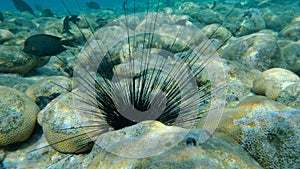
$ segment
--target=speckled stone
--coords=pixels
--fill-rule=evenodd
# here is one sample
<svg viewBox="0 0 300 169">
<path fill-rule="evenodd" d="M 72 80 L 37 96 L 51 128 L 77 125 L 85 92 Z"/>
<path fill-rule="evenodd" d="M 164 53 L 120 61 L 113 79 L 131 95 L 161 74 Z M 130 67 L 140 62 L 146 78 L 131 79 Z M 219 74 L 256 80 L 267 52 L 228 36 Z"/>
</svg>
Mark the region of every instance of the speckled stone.
<svg viewBox="0 0 300 169">
<path fill-rule="evenodd" d="M 293 22 L 292 23 L 281 30 L 279 35 L 282 37 L 288 38 L 292 40 L 295 40 L 296 41 L 300 39 L 299 28 L 300 30 L 300 21 L 295 20 L 297 21 Z"/>
<path fill-rule="evenodd" d="M 269 9 L 265 9 L 264 14 L 263 12 L 263 17 L 266 24 L 266 28 L 269 29 L 270 29 L 274 30 L 278 32 L 282 30 L 284 27 L 288 25 L 288 24 L 284 16 L 283 15 L 274 13 L 273 11 Z"/>
<path fill-rule="evenodd" d="M 73 100 L 73 93 L 66 93 L 59 96 L 48 104 L 38 115 L 38 122 L 43 128 L 44 133 L 47 140 L 50 145 L 56 150 L 60 152 L 67 153 L 81 153 L 91 149 L 92 145 L 92 137 L 94 133 L 90 131 L 101 132 L 99 124 L 95 124 L 97 117 L 95 114 L 93 117 L 93 113 L 89 112 L 87 108 L 81 107 L 76 109 L 75 103 Z M 81 111 L 85 111 L 85 113 L 80 113 Z"/>
<path fill-rule="evenodd" d="M 6 151 L 5 157 L 1 161 L 4 168 L 33 169 L 49 168 L 53 168 L 62 169 L 60 168 L 69 169 L 75 168 L 78 169 L 86 169 L 87 166 L 91 159 L 88 156 L 88 154 L 63 154 L 57 151 L 50 147 L 45 138 L 44 135 L 37 134 L 36 136 L 31 137 L 24 143 L 19 147 L 18 151 Z M 0 160 L 1 158 L 1 149 L 0 151 Z"/>
<path fill-rule="evenodd" d="M 276 102 L 277 101 L 284 104 L 294 108 L 300 109 L 300 81 L 296 81 L 298 82 L 284 82 L 279 85 L 283 86 L 279 88 L 281 89 L 279 92 L 276 98 Z"/>
<path fill-rule="evenodd" d="M 39 109 L 35 103 L 27 96 L 23 93 L 11 88 L 0 86 L 0 146 L 5 146 L 14 143 L 23 141 L 27 139 L 31 134 L 33 130 L 36 123 L 36 119 L 37 113 Z"/>
<path fill-rule="evenodd" d="M 279 68 L 274 68 L 263 72 L 261 76 L 254 80 L 253 85 L 253 91 L 258 94 L 267 96 L 269 98 L 280 102 L 287 105 L 294 105 L 291 107 L 297 107 L 297 105 L 300 100 L 299 95 L 300 97 L 300 80 L 299 76 L 288 70 Z"/>
<path fill-rule="evenodd" d="M 1 73 L 0 76 L 0 85 L 16 89 L 22 92 L 25 92 L 27 89 L 29 87 L 41 79 L 45 78 L 43 77 L 38 76 L 36 77 L 24 77 L 18 74 L 7 74 Z"/>
<path fill-rule="evenodd" d="M 287 69 L 296 73 L 300 72 L 300 42 L 297 42 L 289 40 L 279 41 L 278 43 L 280 47 L 282 57 L 282 62 L 277 64 L 277 65 L 275 64 L 276 67 L 279 67 Z"/>
<path fill-rule="evenodd" d="M 0 25 L 0 29 L 3 29 L 8 30 L 14 34 L 19 33 L 24 31 L 25 33 L 28 30 L 32 29 L 37 27 L 37 24 L 31 21 L 35 18 L 31 14 L 25 15 L 27 14 L 18 14 L 14 13 L 12 17 L 6 20 L 6 22 L 5 22 Z"/>
<path fill-rule="evenodd" d="M 20 46 L 4 46 L 0 45 L 0 52 L 1 50 L 0 57 L 0 72 L 5 73 L 15 73 L 24 74 L 31 70 L 33 68 L 34 68 L 37 63 L 37 61 L 36 57 L 29 55 L 28 55 L 22 51 L 22 47 Z"/>
<path fill-rule="evenodd" d="M 66 93 L 72 90 L 72 80 L 69 78 L 62 76 L 51 76 L 53 77 L 48 77 L 40 80 L 28 88 L 25 93 L 31 98 L 35 101 L 37 97 L 42 96 L 49 96 L 52 94 L 57 93 L 61 94 L 62 93 Z"/>
<path fill-rule="evenodd" d="M 222 18 L 219 13 L 218 13 L 214 11 L 209 9 L 204 9 L 206 10 L 201 10 L 196 13 L 193 14 L 193 18 L 194 17 L 200 22 L 202 22 L 206 24 L 214 24 L 212 23 L 220 24 L 222 22 Z"/>
<path fill-rule="evenodd" d="M 255 158 L 260 165 L 265 168 L 275 168 L 277 167 L 286 169 L 293 168 L 298 168 L 299 162 L 298 155 L 300 151 L 299 141 L 300 139 L 299 127 L 300 117 L 300 111 L 296 109 L 291 108 L 262 96 L 249 96 L 238 104 L 237 108 L 225 110 L 218 128 L 216 132 L 220 132 L 225 133 L 231 136 L 247 150 L 251 156 Z"/>
<path fill-rule="evenodd" d="M 208 25 L 202 28 L 203 33 L 209 38 L 211 39 L 213 38 L 218 40 L 220 45 L 225 45 L 225 41 L 226 43 L 232 36 L 231 32 L 227 29 L 218 24 L 210 24 L 212 25 Z"/>
<path fill-rule="evenodd" d="M 244 18 L 244 20 L 240 23 L 241 25 L 240 29 L 238 29 L 238 30 L 235 34 L 239 36 L 247 35 L 253 33 L 257 32 L 266 28 L 266 25 L 264 20 L 262 16 L 253 16 L 250 18 Z"/>
<path fill-rule="evenodd" d="M 0 44 L 1 44 L 7 41 L 12 39 L 13 37 L 14 39 L 14 34 L 12 33 L 8 30 L 2 29 L 0 29 Z"/>
<path fill-rule="evenodd" d="M 280 50 L 276 41 L 275 36 L 265 33 L 253 33 L 253 34 L 240 37 L 241 38 L 234 39 L 229 42 L 227 46 L 222 50 L 221 55 L 224 58 L 232 60 L 236 60 L 244 64 L 250 68 L 254 68 L 263 71 L 268 69 L 272 67 L 274 63 L 281 59 Z"/>
</svg>

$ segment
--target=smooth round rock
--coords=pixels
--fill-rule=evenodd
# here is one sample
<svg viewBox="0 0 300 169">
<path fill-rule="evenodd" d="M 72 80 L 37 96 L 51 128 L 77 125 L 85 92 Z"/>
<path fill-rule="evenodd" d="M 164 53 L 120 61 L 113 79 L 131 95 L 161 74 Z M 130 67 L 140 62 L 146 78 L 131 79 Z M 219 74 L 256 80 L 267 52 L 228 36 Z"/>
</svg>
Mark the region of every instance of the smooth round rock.
<svg viewBox="0 0 300 169">
<path fill-rule="evenodd" d="M 15 35 L 8 30 L 2 29 L 0 29 L 0 43 L 3 43 L 7 41 L 12 39 L 14 36 Z"/>
<path fill-rule="evenodd" d="M 93 125 L 97 127 L 90 127 L 94 124 L 90 123 L 90 124 L 85 123 L 89 119 L 85 118 L 84 114 L 79 114 L 80 110 L 76 109 L 73 102 L 73 93 L 67 93 L 61 95 L 48 104 L 38 115 L 38 120 L 39 124 L 43 127 L 44 134 L 46 139 L 51 146 L 51 147 L 60 152 L 65 153 L 81 153 L 90 150 L 92 146 L 92 140 L 89 135 L 87 131 L 96 130 L 94 129 L 100 126 Z M 86 116 L 90 118 L 96 118 L 93 116 Z M 83 126 L 87 126 L 86 128 Z"/>
<path fill-rule="evenodd" d="M 279 68 L 272 68 L 274 69 L 270 69 L 263 72 L 262 75 L 255 80 L 254 79 L 253 86 L 253 90 L 256 94 L 265 95 L 270 98 L 275 99 L 278 95 L 280 91 L 283 86 L 281 85 L 280 84 L 284 82 L 292 82 L 299 81 L 300 79 L 297 75 L 290 71 L 285 69 Z"/>
<path fill-rule="evenodd" d="M 15 73 L 24 74 L 28 72 L 33 68 L 34 68 L 37 63 L 37 58 L 31 55 L 28 55 L 22 51 L 22 47 L 20 46 L 0 46 L 0 52 L 1 50 L 0 57 L 0 72 L 5 73 Z"/>
<path fill-rule="evenodd" d="M 266 9 L 266 10 L 263 15 L 264 20 L 266 24 L 266 28 L 274 30 L 278 32 L 284 28 L 288 24 L 285 17 L 282 15 L 275 14 L 274 12 L 269 9 Z"/>
<path fill-rule="evenodd" d="M 231 36 L 232 38 L 232 35 L 230 31 L 224 27 L 223 27 L 218 24 L 210 24 L 212 25 L 208 25 L 202 28 L 202 30 L 207 37 L 211 39 L 211 38 L 215 38 L 215 39 L 219 40 L 221 45 L 225 45 L 224 44 Z"/>
<path fill-rule="evenodd" d="M 264 19 L 260 16 L 254 16 L 248 19 L 245 19 L 242 21 L 240 29 L 236 32 L 234 33 L 239 36 L 246 35 L 257 32 L 261 30 L 265 29 L 266 25 Z"/>
<path fill-rule="evenodd" d="M 300 25 L 300 21 L 296 22 L 292 22 L 292 23 L 281 30 L 279 35 L 282 37 L 288 38 L 292 40 L 295 40 L 296 41 L 300 39 L 300 33 L 299 35 Z"/>
<path fill-rule="evenodd" d="M 299 72 L 300 72 L 300 43 L 298 42 L 293 41 L 289 40 L 284 40 L 286 41 L 279 41 L 280 48 L 282 57 L 282 63 L 280 63 L 277 65 L 275 64 L 276 67 L 281 67 L 292 71 L 296 73 Z"/>
<path fill-rule="evenodd" d="M 36 119 L 39 109 L 35 103 L 27 96 L 23 93 L 11 88 L 0 86 L 0 146 L 5 146 L 14 143 L 23 141 L 27 139 L 31 134 L 33 130 L 36 123 Z"/>
<path fill-rule="evenodd" d="M 222 50 L 221 57 L 232 60 L 236 60 L 244 64 L 250 68 L 254 68 L 263 71 L 268 69 L 272 67 L 274 63 L 278 62 L 281 58 L 280 51 L 275 36 L 265 33 L 254 33 L 254 34 L 243 36 L 234 40 L 230 41 L 226 47 Z"/>
<path fill-rule="evenodd" d="M 25 93 L 31 98 L 35 101 L 37 97 L 42 96 L 49 96 L 52 94 L 57 93 L 62 94 L 60 93 L 65 93 L 70 92 L 68 91 L 72 89 L 72 80 L 69 78 L 62 76 L 51 76 L 53 77 L 48 77 L 40 80 L 28 88 Z"/>
</svg>

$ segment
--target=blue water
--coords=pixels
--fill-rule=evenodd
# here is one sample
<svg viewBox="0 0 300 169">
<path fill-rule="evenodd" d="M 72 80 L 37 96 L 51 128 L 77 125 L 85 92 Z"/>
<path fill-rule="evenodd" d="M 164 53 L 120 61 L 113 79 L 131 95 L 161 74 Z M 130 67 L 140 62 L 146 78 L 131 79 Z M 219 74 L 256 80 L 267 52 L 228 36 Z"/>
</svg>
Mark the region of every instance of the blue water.
<svg viewBox="0 0 300 169">
<path fill-rule="evenodd" d="M 64 12 L 66 11 L 61 0 L 23 0 L 26 2 L 31 6 L 34 11 L 36 11 L 35 7 L 33 7 L 37 4 L 39 5 L 43 8 L 48 8 L 50 9 L 54 12 Z M 125 0 L 92 0 L 99 3 L 102 9 L 103 8 L 121 8 L 122 6 L 122 2 Z M 16 11 L 16 9 L 13 4 L 11 0 L 1 0 L 0 11 Z M 64 0 L 65 4 L 67 5 L 69 9 L 73 9 L 74 11 L 72 12 L 80 11 L 79 8 L 76 3 L 75 0 Z M 78 2 L 80 6 L 83 10 L 88 10 L 86 3 L 90 1 L 91 0 L 78 0 Z M 5 3 L 2 2 L 5 1 Z"/>
</svg>

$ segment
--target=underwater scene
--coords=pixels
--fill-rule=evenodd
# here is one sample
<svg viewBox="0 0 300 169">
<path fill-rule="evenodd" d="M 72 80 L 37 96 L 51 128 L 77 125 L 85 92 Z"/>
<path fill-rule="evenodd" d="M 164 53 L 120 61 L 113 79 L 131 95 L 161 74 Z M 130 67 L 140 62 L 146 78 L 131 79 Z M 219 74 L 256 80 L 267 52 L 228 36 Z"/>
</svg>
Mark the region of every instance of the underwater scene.
<svg viewBox="0 0 300 169">
<path fill-rule="evenodd" d="M 116 0 L 2 0 L 0 8 L 0 169 L 300 169 L 300 1 L 288 0 Z"/>
</svg>

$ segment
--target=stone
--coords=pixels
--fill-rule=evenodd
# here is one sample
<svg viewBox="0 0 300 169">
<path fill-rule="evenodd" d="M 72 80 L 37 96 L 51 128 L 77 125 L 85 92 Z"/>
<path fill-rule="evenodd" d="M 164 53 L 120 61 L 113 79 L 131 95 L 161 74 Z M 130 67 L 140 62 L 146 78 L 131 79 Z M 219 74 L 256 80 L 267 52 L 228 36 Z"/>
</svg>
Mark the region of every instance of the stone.
<svg viewBox="0 0 300 169">
<path fill-rule="evenodd" d="M 270 9 L 266 9 L 266 10 L 263 14 L 263 18 L 266 24 L 266 28 L 269 29 L 271 29 L 278 32 L 282 30 L 284 27 L 288 25 L 288 24 L 285 19 L 283 15 L 273 13 Z"/>
<path fill-rule="evenodd" d="M 216 135 L 212 137 L 204 143 L 200 144 L 199 141 L 201 130 L 189 130 L 173 126 L 166 126 L 159 122 L 155 121 L 147 121 L 116 131 L 102 134 L 97 140 L 95 146 L 89 156 L 94 158 L 87 168 L 161 168 L 216 168 L 261 168 L 236 142 L 226 135 Z"/>
<path fill-rule="evenodd" d="M 225 45 L 225 44 L 232 36 L 231 32 L 225 28 L 217 24 L 210 24 L 212 25 L 208 25 L 202 28 L 203 33 L 210 39 L 212 39 L 213 38 L 218 40 L 220 45 L 222 46 Z"/>
<path fill-rule="evenodd" d="M 0 146 L 5 146 L 14 143 L 23 141 L 27 139 L 31 134 L 34 128 L 36 123 L 36 119 L 39 109 L 35 103 L 27 96 L 23 93 L 14 89 L 2 86 L 0 86 Z"/>
<path fill-rule="evenodd" d="M 14 38 L 14 34 L 9 31 L 10 30 L 0 29 L 0 44 L 1 44 Z"/>
<path fill-rule="evenodd" d="M 25 31 L 26 33 L 26 31 L 37 27 L 37 24 L 33 22 L 32 21 L 31 19 L 18 16 L 15 15 L 15 16 L 9 19 L 5 22 L 0 25 L 0 29 L 3 29 L 8 30 L 14 34 Z M 27 15 L 26 17 L 28 17 Z"/>
<path fill-rule="evenodd" d="M 282 41 L 284 40 L 278 42 L 278 43 L 280 47 L 281 53 L 282 62 L 277 65 L 274 66 L 279 67 L 287 69 L 296 73 L 300 72 L 300 43 L 294 41 L 288 40 Z"/>
<path fill-rule="evenodd" d="M 300 81 L 296 81 L 298 82 L 284 82 L 280 84 L 283 86 L 285 87 L 282 87 L 275 100 L 279 102 L 294 108 L 300 109 Z"/>
<path fill-rule="evenodd" d="M 253 16 L 249 18 L 244 18 L 244 20 L 239 24 L 241 25 L 237 32 L 235 32 L 235 35 L 240 36 L 247 35 L 253 33 L 255 33 L 266 28 L 266 25 L 264 19 L 263 20 L 262 16 Z"/>
<path fill-rule="evenodd" d="M 205 10 L 201 10 L 196 13 L 193 14 L 193 18 L 194 17 L 200 22 L 202 22 L 206 24 L 213 24 L 213 23 L 217 24 L 221 24 L 222 20 L 223 20 L 221 16 L 216 12 L 212 10 L 206 9 Z"/>
<path fill-rule="evenodd" d="M 224 48 L 221 52 L 221 57 L 232 60 L 236 60 L 244 64 L 250 68 L 248 69 L 254 68 L 263 71 L 273 67 L 273 65 L 281 59 L 280 50 L 276 41 L 276 38 L 272 35 L 265 33 L 252 33 L 254 34 L 244 36 L 230 41 Z"/>
<path fill-rule="evenodd" d="M 33 134 L 26 142 L 19 146 L 18 151 L 6 151 L 5 157 L 1 160 L 2 168 L 11 168 L 26 169 L 30 168 L 34 169 L 35 168 L 63 168 L 70 169 L 72 168 L 85 169 L 90 161 L 88 154 L 63 154 L 51 148 L 45 138 L 45 136 L 38 132 Z M 7 149 L 12 148 L 8 146 Z"/>
<path fill-rule="evenodd" d="M 95 115 L 91 112 L 86 112 L 90 109 L 83 107 L 77 108 L 74 105 L 73 97 L 74 93 L 67 93 L 59 96 L 48 104 L 43 110 L 41 110 L 38 116 L 38 122 L 43 128 L 44 134 L 47 141 L 51 146 L 51 147 L 60 152 L 65 153 L 73 153 L 78 154 L 90 150 L 92 146 L 92 136 L 96 137 L 95 134 L 102 131 L 100 128 L 101 126 Z"/>
<path fill-rule="evenodd" d="M 299 160 L 298 155 L 300 151 L 300 135 L 299 131 L 300 111 L 271 100 L 263 96 L 251 96 L 246 98 L 238 104 L 236 108 L 225 110 L 216 132 L 220 132 L 225 133 L 231 136 L 245 148 L 253 158 L 255 158 L 260 165 L 265 168 L 272 168 L 276 167 L 281 168 L 298 168 L 299 164 Z"/>
<path fill-rule="evenodd" d="M 33 100 L 36 100 L 37 97 L 42 96 L 49 96 L 55 93 L 62 94 L 62 93 L 66 93 L 72 90 L 72 81 L 70 78 L 62 76 L 54 76 L 50 77 L 47 77 L 38 81 L 27 89 L 25 93 Z"/>
<path fill-rule="evenodd" d="M 25 92 L 27 89 L 29 87 L 35 83 L 39 80 L 43 78 L 44 77 L 24 77 L 18 74 L 6 74 L 2 73 L 1 75 L 0 73 L 0 86 L 4 86 L 16 89 L 22 92 Z"/>
<path fill-rule="evenodd" d="M 0 45 L 0 51 L 2 51 L 0 54 L 0 72 L 5 73 L 14 73 L 25 74 L 35 67 L 36 63 L 37 65 L 37 60 L 35 56 L 29 55 L 28 55 L 22 51 L 22 47 L 20 46 L 4 46 Z"/>
<path fill-rule="evenodd" d="M 253 82 L 253 91 L 258 94 L 267 96 L 269 98 L 287 105 L 292 104 L 290 105 L 297 103 L 295 102 L 299 102 L 300 90 L 300 79 L 297 75 L 290 71 L 285 69 L 278 68 L 274 68 L 263 72 L 262 75 L 255 80 Z"/>
<path fill-rule="evenodd" d="M 296 41 L 300 39 L 300 32 L 299 34 L 300 26 L 300 21 L 296 22 L 293 22 L 281 30 L 279 34 L 280 37 L 288 38 L 288 39 Z"/>
</svg>

